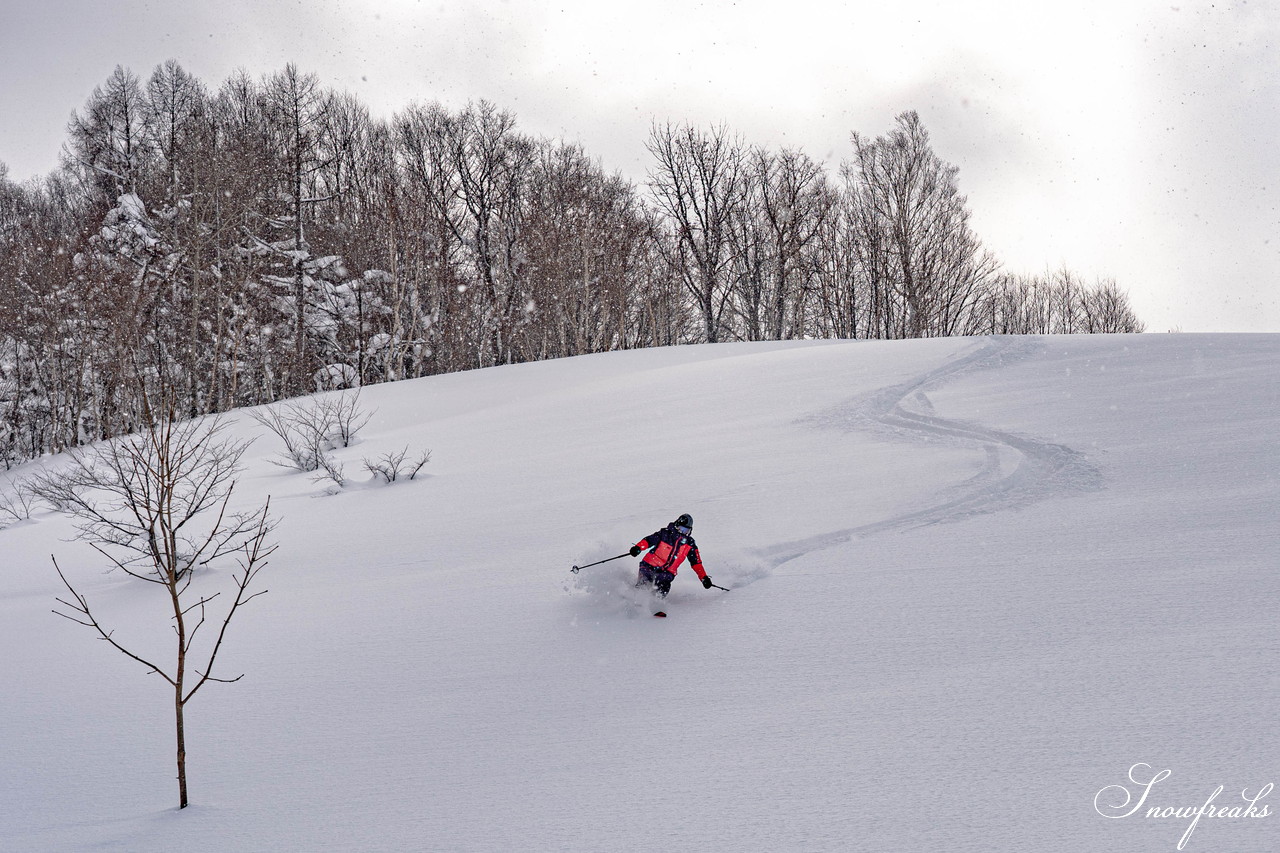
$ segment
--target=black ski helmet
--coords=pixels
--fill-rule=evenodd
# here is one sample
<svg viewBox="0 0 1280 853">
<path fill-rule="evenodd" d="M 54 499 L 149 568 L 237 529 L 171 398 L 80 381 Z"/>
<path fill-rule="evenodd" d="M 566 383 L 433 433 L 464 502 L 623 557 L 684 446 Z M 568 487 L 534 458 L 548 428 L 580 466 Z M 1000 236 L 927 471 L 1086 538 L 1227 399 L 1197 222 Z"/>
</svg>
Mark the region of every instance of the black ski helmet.
<svg viewBox="0 0 1280 853">
<path fill-rule="evenodd" d="M 691 530 L 693 525 L 693 518 L 688 514 L 681 514 L 674 522 L 674 526 L 682 526 Z"/>
</svg>

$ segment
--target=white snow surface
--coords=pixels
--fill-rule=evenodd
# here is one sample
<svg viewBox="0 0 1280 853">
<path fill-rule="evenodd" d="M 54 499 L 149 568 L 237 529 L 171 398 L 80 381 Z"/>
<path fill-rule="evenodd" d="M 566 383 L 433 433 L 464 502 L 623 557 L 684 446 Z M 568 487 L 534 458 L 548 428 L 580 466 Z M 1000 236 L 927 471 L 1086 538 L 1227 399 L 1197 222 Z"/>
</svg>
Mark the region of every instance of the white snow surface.
<svg viewBox="0 0 1280 853">
<path fill-rule="evenodd" d="M 1144 816 L 1148 806 L 1200 807 L 1221 784 L 1220 807 L 1280 780 L 1277 730 L 1280 566 L 1280 335 L 1167 335 L 710 345 L 618 353 L 476 371 L 364 389 L 362 403 L 376 412 L 355 446 L 339 451 L 352 482 L 337 494 L 272 464 L 276 441 L 242 412 L 231 415 L 235 435 L 256 436 L 236 493 L 245 508 L 271 495 L 280 547 L 261 577 L 269 590 L 238 615 L 216 674 L 242 682 L 207 685 L 187 708 L 191 808 L 178 811 L 169 687 L 50 609 L 61 592 L 51 553 L 120 635 L 168 648 L 162 591 L 114 573 L 51 512 L 0 531 L 0 851 L 1174 851 L 1191 820 Z M 687 511 L 711 578 L 732 591 L 704 590 L 686 566 L 658 618 L 632 588 L 636 561 L 621 559 L 571 575 L 570 567 L 617 553 Z M 1201 819 L 1185 850 L 1280 850 L 1280 815 Z M 377 486 L 365 478 L 359 459 L 405 448 L 434 452 L 418 480 Z M 1137 764 L 1171 771 L 1133 817 L 1107 819 L 1105 811 Z"/>
</svg>

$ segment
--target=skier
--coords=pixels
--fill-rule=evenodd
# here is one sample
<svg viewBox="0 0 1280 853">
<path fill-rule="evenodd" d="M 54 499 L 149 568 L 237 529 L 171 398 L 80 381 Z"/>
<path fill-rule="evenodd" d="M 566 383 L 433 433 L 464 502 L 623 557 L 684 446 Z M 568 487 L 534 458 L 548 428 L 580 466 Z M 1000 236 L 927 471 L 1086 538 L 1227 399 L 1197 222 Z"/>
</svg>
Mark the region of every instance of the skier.
<svg viewBox="0 0 1280 853">
<path fill-rule="evenodd" d="M 691 535 L 693 521 L 690 515 L 683 514 L 664 528 L 646 537 L 631 547 L 630 554 L 633 558 L 646 549 L 652 549 L 644 557 L 639 567 L 639 576 L 636 586 L 651 585 L 659 596 L 664 597 L 669 593 L 671 584 L 681 563 L 688 558 L 693 569 L 705 588 L 710 589 L 713 585 L 702 564 L 697 546 Z"/>
</svg>

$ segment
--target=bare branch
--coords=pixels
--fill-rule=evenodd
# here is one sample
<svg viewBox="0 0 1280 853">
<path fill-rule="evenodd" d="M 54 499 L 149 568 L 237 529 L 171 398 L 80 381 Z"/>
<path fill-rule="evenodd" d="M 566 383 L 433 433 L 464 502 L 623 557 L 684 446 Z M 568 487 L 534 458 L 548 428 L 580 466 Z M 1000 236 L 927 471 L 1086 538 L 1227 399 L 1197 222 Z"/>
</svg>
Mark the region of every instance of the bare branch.
<svg viewBox="0 0 1280 853">
<path fill-rule="evenodd" d="M 229 684 L 240 681 L 244 676 L 244 674 L 228 679 L 218 678 L 202 673 L 198 670 L 195 670 L 197 674 L 201 676 L 201 683 L 207 682 L 213 682 Z M 187 694 L 189 699 L 191 694 Z"/>
<path fill-rule="evenodd" d="M 228 628 L 238 609 L 249 601 L 265 593 L 264 591 L 247 594 L 247 589 L 258 573 L 266 564 L 269 557 L 276 549 L 277 545 L 267 545 L 266 540 L 272 529 L 268 521 L 270 500 L 268 499 L 259 518 L 257 529 L 252 539 L 244 543 L 241 549 L 243 555 L 240 562 L 243 573 L 238 577 L 232 575 L 236 585 L 236 596 L 223 621 L 215 642 L 208 656 L 204 674 L 180 701 L 184 704 L 209 680 L 215 680 L 211 675 L 214 664 L 221 649 Z"/>
<path fill-rule="evenodd" d="M 79 618 L 54 610 L 56 614 L 93 629 L 101 639 L 105 641 L 118 651 L 141 664 L 150 670 L 162 676 L 167 682 L 176 687 L 178 683 L 157 665 L 126 648 L 113 639 L 112 633 L 107 631 L 93 615 L 85 597 L 78 593 L 66 577 L 55 558 L 51 556 L 56 571 L 76 602 L 71 604 L 62 599 L 55 599 L 75 613 L 80 614 Z"/>
</svg>

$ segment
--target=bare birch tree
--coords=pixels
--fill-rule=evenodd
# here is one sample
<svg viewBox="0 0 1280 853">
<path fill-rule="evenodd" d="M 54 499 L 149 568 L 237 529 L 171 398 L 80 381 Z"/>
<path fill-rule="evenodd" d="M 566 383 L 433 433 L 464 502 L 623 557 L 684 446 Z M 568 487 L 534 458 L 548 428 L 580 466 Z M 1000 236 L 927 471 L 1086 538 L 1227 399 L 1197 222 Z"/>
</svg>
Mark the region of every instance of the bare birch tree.
<svg viewBox="0 0 1280 853">
<path fill-rule="evenodd" d="M 323 118 L 328 106 L 328 98 L 320 87 L 319 78 L 313 73 L 302 73 L 291 63 L 283 70 L 266 79 L 263 94 L 264 112 L 280 155 L 277 169 L 283 212 L 271 222 L 276 226 L 288 226 L 291 240 L 273 242 L 272 247 L 289 259 L 291 270 L 293 312 L 293 362 L 287 390 L 296 393 L 304 391 L 313 366 L 307 343 L 306 311 L 309 297 L 306 263 L 311 254 L 306 225 L 309 207 L 327 198 L 312 195 L 316 173 L 325 166 L 320 145 Z"/>
<path fill-rule="evenodd" d="M 149 147 L 146 140 L 144 96 L 137 76 L 121 66 L 117 66 L 104 85 L 95 88 L 83 110 L 74 114 L 68 125 L 69 139 L 63 150 L 64 169 L 77 176 L 85 193 L 97 204 L 111 204 L 120 194 L 136 191 L 139 178 L 147 164 Z"/>
<path fill-rule="evenodd" d="M 727 129 L 719 126 L 706 133 L 687 125 L 677 127 L 667 124 L 653 127 L 646 147 L 658 162 L 650 175 L 650 185 L 660 209 L 667 215 L 675 232 L 675 239 L 670 245 L 677 252 L 673 265 L 682 271 L 684 283 L 702 316 L 707 342 L 717 342 L 721 336 L 721 320 L 732 293 L 729 280 L 733 217 L 742 203 L 744 160 L 743 147 L 729 136 Z"/>
<path fill-rule="evenodd" d="M 738 333 L 747 340 L 779 340 L 802 335 L 806 299 L 817 266 L 808 256 L 819 237 L 833 201 L 820 166 L 798 150 L 785 149 L 778 154 L 758 147 L 747 156 L 742 203 L 732 218 L 733 226 L 735 307 L 741 323 Z"/>
<path fill-rule="evenodd" d="M 520 246 L 530 174 L 534 165 L 535 151 L 533 142 L 515 130 L 516 117 L 484 100 L 469 106 L 457 116 L 454 156 L 461 198 L 468 214 L 465 233 L 459 235 L 469 247 L 480 297 L 473 302 L 478 313 L 477 338 L 484 340 L 487 353 L 478 352 L 478 367 L 510 362 L 514 356 L 512 341 L 530 295 L 525 278 L 523 253 Z"/>
<path fill-rule="evenodd" d="M 916 113 L 906 112 L 897 117 L 897 127 L 887 136 L 871 140 L 854 133 L 855 161 L 844 168 L 849 198 L 860 239 L 865 277 L 871 287 L 870 304 L 876 315 L 875 324 L 884 337 L 918 337 L 960 334 L 972 309 L 982 297 L 998 266 L 994 258 L 984 250 L 970 227 L 967 203 L 956 184 L 957 168 L 941 160 L 930 147 L 928 134 Z"/>
</svg>

